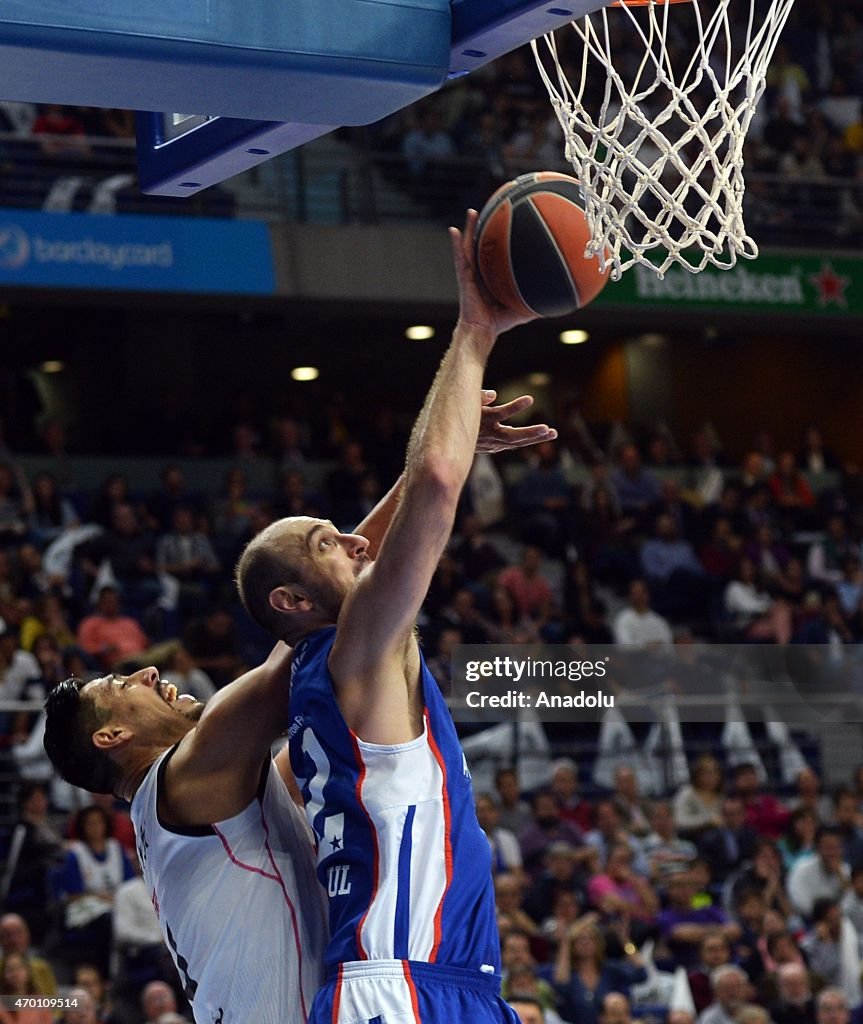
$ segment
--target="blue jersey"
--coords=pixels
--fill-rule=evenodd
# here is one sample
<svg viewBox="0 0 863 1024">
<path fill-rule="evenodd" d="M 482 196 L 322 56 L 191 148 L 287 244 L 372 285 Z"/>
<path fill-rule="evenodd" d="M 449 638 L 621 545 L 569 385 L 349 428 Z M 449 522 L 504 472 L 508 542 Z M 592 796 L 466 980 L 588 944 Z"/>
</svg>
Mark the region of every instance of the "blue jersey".
<svg viewBox="0 0 863 1024">
<path fill-rule="evenodd" d="M 327 663 L 335 638 L 335 627 L 327 627 L 303 639 L 294 652 L 289 740 L 292 767 L 302 791 L 308 819 L 317 838 L 318 877 L 328 893 L 331 939 L 325 959 L 329 968 L 352 961 L 407 960 L 498 975 L 500 964 L 489 844 L 477 821 L 469 773 L 448 708 L 423 660 L 421 671 L 424 728 L 421 736 L 407 743 L 387 746 L 364 743 L 347 726 L 338 707 Z"/>
</svg>

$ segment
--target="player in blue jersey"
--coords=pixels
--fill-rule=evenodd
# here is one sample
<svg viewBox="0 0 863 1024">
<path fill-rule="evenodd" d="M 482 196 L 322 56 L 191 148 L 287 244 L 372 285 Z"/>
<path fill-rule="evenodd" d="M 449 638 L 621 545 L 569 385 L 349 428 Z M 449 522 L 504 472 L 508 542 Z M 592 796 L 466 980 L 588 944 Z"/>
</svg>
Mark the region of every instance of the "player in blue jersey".
<svg viewBox="0 0 863 1024">
<path fill-rule="evenodd" d="M 450 228 L 459 287 L 460 318 L 410 439 L 399 503 L 382 538 L 341 533 L 331 522 L 304 517 L 281 520 L 260 533 L 243 552 L 237 574 L 242 600 L 256 621 L 294 647 L 289 739 L 291 760 L 317 840 L 318 875 L 329 896 L 331 940 L 326 955 L 328 982 L 315 999 L 311 1019 L 315 1024 L 513 1022 L 518 1019 L 500 998 L 499 951 L 488 843 L 477 822 L 468 771 L 448 709 L 423 660 L 414 633 L 414 621 L 451 532 L 459 496 L 471 466 L 481 417 L 475 396 L 497 335 L 527 319 L 491 301 L 476 280 L 473 253 L 477 213 L 469 211 L 463 233 Z M 522 443 L 555 438 L 555 431 L 540 425 Z"/>
</svg>

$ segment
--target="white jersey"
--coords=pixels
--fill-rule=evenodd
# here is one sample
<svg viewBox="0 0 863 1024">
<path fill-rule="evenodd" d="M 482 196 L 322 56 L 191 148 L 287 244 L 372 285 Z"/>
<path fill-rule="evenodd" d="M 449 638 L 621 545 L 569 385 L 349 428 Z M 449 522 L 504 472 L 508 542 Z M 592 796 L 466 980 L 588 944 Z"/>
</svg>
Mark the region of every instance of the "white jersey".
<svg viewBox="0 0 863 1024">
<path fill-rule="evenodd" d="M 314 995 L 323 981 L 323 955 L 327 940 L 326 913 L 323 894 L 315 875 L 315 857 L 303 813 L 295 806 L 273 761 L 264 772 L 256 799 L 234 818 L 209 826 L 174 830 L 160 822 L 157 809 L 158 790 L 174 747 L 154 762 L 134 797 L 131 812 L 144 879 L 197 1024 L 305 1024 Z"/>
</svg>

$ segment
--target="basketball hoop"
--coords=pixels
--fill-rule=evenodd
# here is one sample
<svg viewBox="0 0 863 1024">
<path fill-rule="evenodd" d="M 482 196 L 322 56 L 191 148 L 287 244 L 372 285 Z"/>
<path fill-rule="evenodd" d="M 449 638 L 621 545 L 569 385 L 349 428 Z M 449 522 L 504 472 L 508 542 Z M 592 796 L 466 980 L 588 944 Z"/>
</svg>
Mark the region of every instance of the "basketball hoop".
<svg viewBox="0 0 863 1024">
<path fill-rule="evenodd" d="M 727 270 L 740 258 L 756 259 L 759 249 L 744 228 L 744 139 L 766 83 L 767 67 L 794 0 L 747 0 L 732 0 L 625 0 L 571 24 L 577 38 L 558 43 L 552 34 L 532 42 L 533 51 L 566 140 L 566 155 L 583 186 L 587 218 L 592 234 L 585 253 L 598 259 L 602 270 L 610 263 L 613 280 L 637 263 L 662 276 L 675 263 L 696 274 L 708 264 Z M 693 56 L 679 53 L 695 39 Z"/>
</svg>

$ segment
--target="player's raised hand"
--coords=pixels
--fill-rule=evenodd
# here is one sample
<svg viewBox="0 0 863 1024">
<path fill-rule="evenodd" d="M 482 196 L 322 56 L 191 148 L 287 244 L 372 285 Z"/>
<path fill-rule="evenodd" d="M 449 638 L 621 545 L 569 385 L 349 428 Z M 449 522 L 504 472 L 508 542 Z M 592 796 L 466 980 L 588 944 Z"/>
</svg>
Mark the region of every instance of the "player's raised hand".
<svg viewBox="0 0 863 1024">
<path fill-rule="evenodd" d="M 470 208 L 466 215 L 464 229 L 460 231 L 454 227 L 449 228 L 459 292 L 460 308 L 459 322 L 463 324 L 470 324 L 483 329 L 488 329 L 496 336 L 520 324 L 536 319 L 536 315 L 529 315 L 505 307 L 491 296 L 480 280 L 476 267 L 475 252 L 475 241 L 478 212 Z"/>
<path fill-rule="evenodd" d="M 557 439 L 557 431 L 546 424 L 542 424 L 517 427 L 507 425 L 504 421 L 529 408 L 533 403 L 533 398 L 528 395 L 521 396 L 501 405 L 494 405 L 497 395 L 494 390 L 482 390 L 481 395 L 482 405 L 479 430 L 475 452 L 484 452 L 493 453 L 527 446 Z"/>
</svg>

